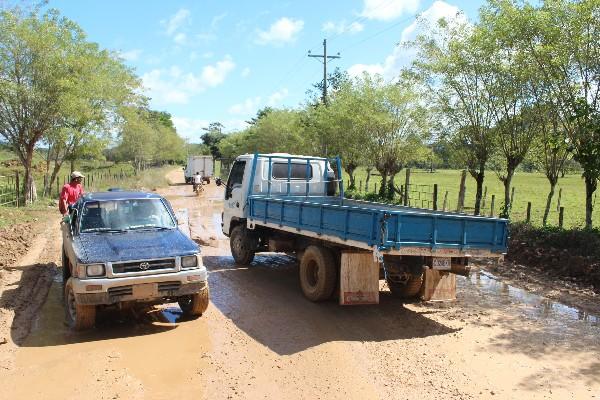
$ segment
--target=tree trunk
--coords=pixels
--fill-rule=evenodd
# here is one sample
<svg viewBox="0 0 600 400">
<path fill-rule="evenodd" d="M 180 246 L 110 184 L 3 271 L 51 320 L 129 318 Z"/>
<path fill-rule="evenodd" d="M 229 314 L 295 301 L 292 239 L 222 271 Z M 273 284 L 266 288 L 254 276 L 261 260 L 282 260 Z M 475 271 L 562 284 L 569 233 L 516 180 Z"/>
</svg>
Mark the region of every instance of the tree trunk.
<svg viewBox="0 0 600 400">
<path fill-rule="evenodd" d="M 394 179 L 396 174 L 394 172 L 392 175 L 391 173 L 388 180 L 386 197 L 388 200 L 392 200 L 394 196 L 395 192 L 394 187 Z"/>
<path fill-rule="evenodd" d="M 472 176 L 476 182 L 476 192 L 474 212 L 475 215 L 481 215 L 481 204 L 483 196 L 483 186 L 485 175 L 485 165 L 480 165 L 478 171 L 471 170 L 470 172 Z"/>
<path fill-rule="evenodd" d="M 70 161 L 70 172 L 72 173 L 75 169 L 75 160 L 73 157 Z"/>
<path fill-rule="evenodd" d="M 365 192 L 368 192 L 369 188 L 369 180 L 370 182 L 372 168 L 368 168 L 366 169 L 367 175 L 365 183 Z"/>
<path fill-rule="evenodd" d="M 509 218 L 512 205 L 511 202 L 510 192 L 512 180 L 515 170 L 515 168 L 508 167 L 506 176 L 503 180 L 504 188 L 504 204 L 503 209 L 501 215 L 502 218 Z"/>
<path fill-rule="evenodd" d="M 381 175 L 381 185 L 379 189 L 379 196 L 383 198 L 385 198 L 387 189 L 387 171 L 379 171 Z"/>
<path fill-rule="evenodd" d="M 354 171 L 356 170 L 356 166 L 355 164 L 350 162 L 345 164 L 344 169 L 348 174 L 349 176 L 349 185 L 346 189 L 352 190 L 356 188 Z"/>
<path fill-rule="evenodd" d="M 547 221 L 551 205 L 552 199 L 554 194 L 556 183 L 555 181 L 550 181 L 550 190 L 547 197 L 547 201 L 543 217 L 543 224 L 544 228 L 547 224 Z"/>
<path fill-rule="evenodd" d="M 586 219 L 585 225 L 586 229 L 592 229 L 593 225 L 592 219 L 593 209 L 593 195 L 597 187 L 597 181 L 595 177 L 585 176 L 586 196 Z"/>
<path fill-rule="evenodd" d="M 33 146 L 27 147 L 27 152 L 24 165 L 25 170 L 23 186 L 24 204 L 28 205 L 32 203 L 37 200 L 37 193 L 32 173 L 33 150 Z"/>
</svg>

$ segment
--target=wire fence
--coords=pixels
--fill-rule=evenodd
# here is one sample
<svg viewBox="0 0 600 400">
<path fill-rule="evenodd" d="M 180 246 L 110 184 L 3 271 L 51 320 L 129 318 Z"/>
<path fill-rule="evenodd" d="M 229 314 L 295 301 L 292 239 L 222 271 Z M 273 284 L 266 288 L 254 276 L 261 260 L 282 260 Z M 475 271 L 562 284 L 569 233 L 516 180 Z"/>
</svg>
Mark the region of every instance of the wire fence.
<svg viewBox="0 0 600 400">
<path fill-rule="evenodd" d="M 18 206 L 18 202 L 19 198 L 18 193 L 18 175 L 13 176 L 0 176 L 0 206 L 12 206 L 10 205 Z"/>
</svg>

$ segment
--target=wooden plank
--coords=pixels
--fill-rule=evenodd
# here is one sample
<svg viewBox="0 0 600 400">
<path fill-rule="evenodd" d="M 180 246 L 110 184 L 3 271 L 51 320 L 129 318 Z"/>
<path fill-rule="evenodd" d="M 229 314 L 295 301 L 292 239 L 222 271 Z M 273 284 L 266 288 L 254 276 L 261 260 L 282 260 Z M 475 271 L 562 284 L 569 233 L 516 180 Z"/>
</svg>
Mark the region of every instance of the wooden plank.
<svg viewBox="0 0 600 400">
<path fill-rule="evenodd" d="M 372 253 L 368 252 L 357 252 L 343 251 L 341 257 L 340 280 L 340 294 L 339 299 L 341 305 L 379 304 L 379 264 L 374 259 Z"/>
<path fill-rule="evenodd" d="M 446 271 L 440 271 L 428 268 L 424 271 L 424 278 L 425 280 L 421 290 L 421 298 L 426 301 L 451 301 L 456 299 L 456 275 Z"/>
</svg>

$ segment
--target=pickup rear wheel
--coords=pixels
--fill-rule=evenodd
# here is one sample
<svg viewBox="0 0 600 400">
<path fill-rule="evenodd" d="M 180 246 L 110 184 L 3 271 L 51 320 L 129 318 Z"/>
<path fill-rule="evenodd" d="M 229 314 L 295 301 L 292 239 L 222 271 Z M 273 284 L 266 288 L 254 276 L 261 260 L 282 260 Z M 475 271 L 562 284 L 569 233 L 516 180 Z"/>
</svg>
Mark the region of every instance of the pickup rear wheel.
<svg viewBox="0 0 600 400">
<path fill-rule="evenodd" d="M 178 303 L 180 307 L 184 314 L 191 316 L 201 316 L 206 310 L 209 304 L 209 290 L 208 285 L 202 290 L 198 293 L 192 295 L 179 298 Z"/>
<path fill-rule="evenodd" d="M 248 265 L 253 261 L 258 245 L 258 237 L 254 232 L 250 232 L 245 225 L 238 225 L 233 228 L 230 237 L 230 246 L 233 257 L 237 264 Z"/>
<path fill-rule="evenodd" d="M 392 294 L 392 296 L 400 298 L 412 298 L 416 297 L 419 293 L 423 282 L 423 274 L 417 276 L 407 273 L 402 276 L 391 276 L 386 279 L 387 284 Z"/>
<path fill-rule="evenodd" d="M 77 304 L 72 286 L 72 278 L 69 278 L 65 285 L 64 293 L 65 307 L 65 311 L 67 323 L 70 328 L 76 330 L 84 330 L 92 328 L 95 325 L 96 309 L 95 305 L 85 305 Z"/>
<path fill-rule="evenodd" d="M 331 297 L 336 286 L 336 282 L 337 270 L 335 260 L 330 250 L 324 247 L 316 246 L 308 246 L 302 257 L 299 268 L 300 285 L 305 297 L 314 302 L 324 301 Z"/>
</svg>

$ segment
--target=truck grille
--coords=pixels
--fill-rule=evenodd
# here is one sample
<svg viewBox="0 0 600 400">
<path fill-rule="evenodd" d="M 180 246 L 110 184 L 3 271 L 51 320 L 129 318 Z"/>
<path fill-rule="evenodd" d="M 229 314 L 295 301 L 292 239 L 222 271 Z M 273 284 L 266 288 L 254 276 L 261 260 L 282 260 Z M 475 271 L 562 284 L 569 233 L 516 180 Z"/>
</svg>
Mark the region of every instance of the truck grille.
<svg viewBox="0 0 600 400">
<path fill-rule="evenodd" d="M 120 274 L 136 272 L 140 272 L 160 270 L 167 269 L 175 269 L 175 259 L 162 259 L 160 260 L 154 260 L 142 261 L 119 263 L 112 263 L 113 274 Z"/>
<path fill-rule="evenodd" d="M 127 285 L 129 286 L 122 286 L 109 288 L 108 291 L 109 296 L 113 297 L 114 296 L 121 296 L 132 295 L 133 291 L 132 285 Z"/>
<path fill-rule="evenodd" d="M 181 283 L 178 281 L 175 281 L 171 282 L 164 282 L 158 283 L 158 290 L 159 292 L 166 291 L 176 291 L 180 289 Z"/>
</svg>

